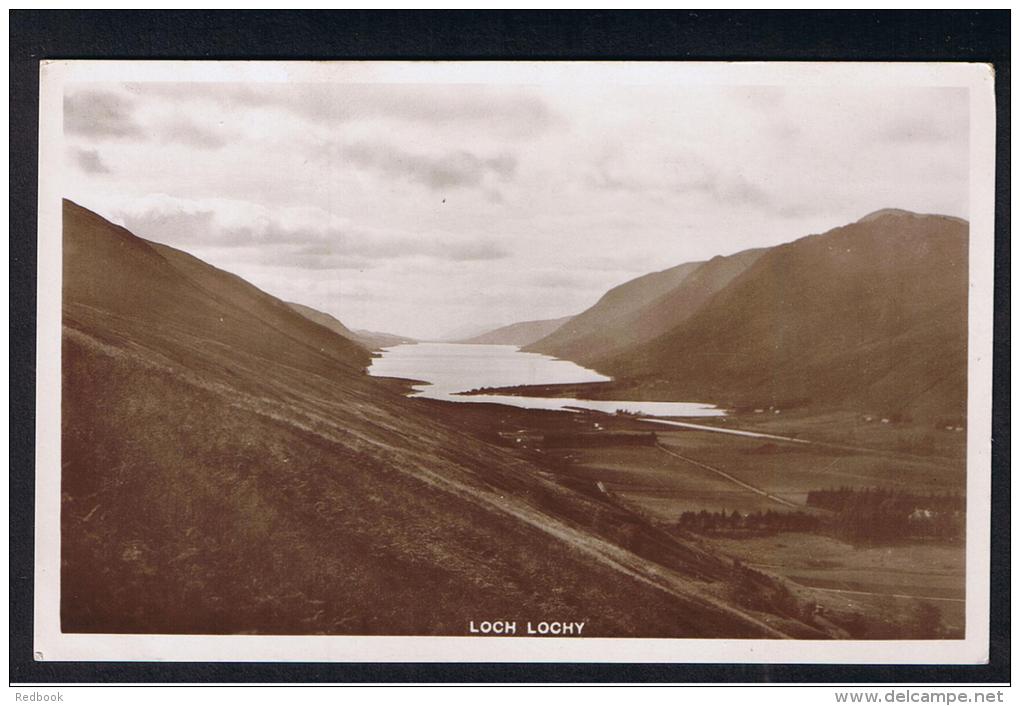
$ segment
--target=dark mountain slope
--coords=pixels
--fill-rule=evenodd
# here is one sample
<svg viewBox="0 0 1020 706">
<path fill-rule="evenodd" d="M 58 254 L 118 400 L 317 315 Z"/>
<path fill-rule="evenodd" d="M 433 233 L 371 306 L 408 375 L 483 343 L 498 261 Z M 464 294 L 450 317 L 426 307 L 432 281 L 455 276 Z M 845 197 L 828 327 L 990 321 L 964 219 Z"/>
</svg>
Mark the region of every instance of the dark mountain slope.
<svg viewBox="0 0 1020 706">
<path fill-rule="evenodd" d="M 526 346 L 548 336 L 572 319 L 572 315 L 558 319 L 527 321 L 508 325 L 460 342 L 471 344 L 486 344 Z"/>
<path fill-rule="evenodd" d="M 353 331 L 349 329 L 341 322 L 333 316 L 307 306 L 293 302 L 287 302 L 287 305 L 300 314 L 313 321 L 350 340 L 356 340 L 357 336 Z"/>
<path fill-rule="evenodd" d="M 599 336 L 587 338 L 589 345 L 578 352 L 575 361 L 597 369 L 605 369 L 615 355 L 658 337 L 678 326 L 695 314 L 714 294 L 721 290 L 761 256 L 763 249 L 754 249 L 727 256 L 718 256 L 696 267 L 674 288 L 642 306 L 612 319 L 611 328 L 603 330 Z M 541 349 L 546 345 L 544 341 L 535 344 L 532 348 Z"/>
<path fill-rule="evenodd" d="M 959 415 L 965 410 L 967 325 L 968 225 L 958 219 L 887 210 L 831 231 L 772 248 L 689 319 L 665 335 L 604 361 L 601 368 L 646 390 L 727 404 L 779 404 L 849 405 L 886 414 Z"/>
<path fill-rule="evenodd" d="M 464 634 L 468 619 L 586 620 L 586 635 L 707 636 L 817 635 L 797 618 L 740 609 L 734 597 L 748 591 L 746 575 L 692 543 L 673 539 L 610 502 L 554 484 L 529 462 L 444 425 L 437 407 L 409 400 L 394 385 L 362 374 L 369 353 L 241 280 L 176 250 L 146 242 L 69 202 L 64 207 L 61 620 L 64 632 L 419 634 Z M 760 598 L 777 587 L 761 576 L 755 580 L 756 611 L 768 610 Z"/>
<path fill-rule="evenodd" d="M 305 359 L 310 349 L 321 366 L 337 366 L 351 374 L 362 370 L 370 361 L 370 354 L 355 342 L 337 336 L 292 312 L 286 305 L 234 275 L 223 272 L 183 252 L 143 240 L 68 201 L 64 209 L 65 230 L 72 236 L 64 240 L 64 272 L 65 314 L 86 320 L 114 317 L 139 325 L 144 321 L 153 327 L 152 334 L 172 340 L 176 331 L 220 345 L 239 347 L 259 356 L 284 363 Z"/>
<path fill-rule="evenodd" d="M 632 315 L 679 285 L 703 263 L 697 262 L 684 264 L 659 272 L 651 273 L 619 285 L 610 290 L 594 305 L 575 317 L 548 336 L 526 347 L 526 350 L 571 360 L 580 361 L 598 351 L 611 350 L 618 345 L 617 328 L 624 327 Z"/>
</svg>

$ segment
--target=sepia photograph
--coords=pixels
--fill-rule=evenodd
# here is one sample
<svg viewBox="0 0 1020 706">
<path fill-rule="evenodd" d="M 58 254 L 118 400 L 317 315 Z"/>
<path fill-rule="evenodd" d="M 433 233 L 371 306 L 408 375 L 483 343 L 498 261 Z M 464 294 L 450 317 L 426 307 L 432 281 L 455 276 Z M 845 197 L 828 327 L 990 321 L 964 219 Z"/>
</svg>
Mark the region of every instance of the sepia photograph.
<svg viewBox="0 0 1020 706">
<path fill-rule="evenodd" d="M 40 88 L 38 411 L 35 641 L 36 659 L 369 660 L 724 662 L 978 663 L 987 659 L 994 177 L 994 72 L 982 64 L 565 62 L 52 61 L 41 63 Z"/>
</svg>

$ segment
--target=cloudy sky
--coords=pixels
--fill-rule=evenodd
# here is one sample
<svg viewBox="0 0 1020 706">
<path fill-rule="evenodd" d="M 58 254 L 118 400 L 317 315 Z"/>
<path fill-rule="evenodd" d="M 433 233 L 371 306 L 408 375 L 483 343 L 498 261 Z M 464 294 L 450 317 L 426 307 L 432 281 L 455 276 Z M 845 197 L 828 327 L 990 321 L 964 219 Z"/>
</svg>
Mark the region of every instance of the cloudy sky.
<svg viewBox="0 0 1020 706">
<path fill-rule="evenodd" d="M 961 89 L 607 85 L 590 82 L 552 85 L 285 83 L 74 83 L 64 86 L 64 195 L 146 238 L 182 248 L 275 294 L 332 313 L 349 326 L 425 338 L 580 312 L 616 284 L 648 272 L 828 230 L 886 206 L 968 217 L 968 93 Z"/>
</svg>

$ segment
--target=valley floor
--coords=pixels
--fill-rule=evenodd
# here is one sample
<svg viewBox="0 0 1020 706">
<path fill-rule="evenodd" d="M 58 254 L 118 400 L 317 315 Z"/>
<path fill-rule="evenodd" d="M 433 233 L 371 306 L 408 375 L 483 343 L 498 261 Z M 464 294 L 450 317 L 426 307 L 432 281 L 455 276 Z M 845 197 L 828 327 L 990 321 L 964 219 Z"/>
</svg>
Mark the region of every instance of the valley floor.
<svg viewBox="0 0 1020 706">
<path fill-rule="evenodd" d="M 908 495 L 965 495 L 965 433 L 868 420 L 852 412 L 732 415 L 722 419 L 684 420 L 700 424 L 789 436 L 817 443 L 799 443 L 658 425 L 625 416 L 584 413 L 539 412 L 492 405 L 462 405 L 421 401 L 447 420 L 490 442 L 512 447 L 523 457 L 547 469 L 551 479 L 610 499 L 632 513 L 688 540 L 693 536 L 708 551 L 786 581 L 798 596 L 815 604 L 822 615 L 878 616 L 879 625 L 869 627 L 871 637 L 902 637 L 907 623 L 937 616 L 940 636 L 962 636 L 964 624 L 965 546 L 962 538 L 913 537 L 889 541 L 855 541 L 824 530 L 723 530 L 694 533 L 676 523 L 683 513 L 802 514 L 824 520 L 833 513 L 808 504 L 808 492 L 838 488 L 883 488 Z"/>
</svg>

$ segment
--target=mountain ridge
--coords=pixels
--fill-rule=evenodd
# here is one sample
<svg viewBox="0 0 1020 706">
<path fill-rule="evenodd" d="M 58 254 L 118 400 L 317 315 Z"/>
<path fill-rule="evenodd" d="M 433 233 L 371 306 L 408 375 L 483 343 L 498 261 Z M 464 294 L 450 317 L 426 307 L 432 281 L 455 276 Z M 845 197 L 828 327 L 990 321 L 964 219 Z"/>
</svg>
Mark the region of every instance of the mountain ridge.
<svg viewBox="0 0 1020 706">
<path fill-rule="evenodd" d="M 862 407 L 887 413 L 958 416 L 966 412 L 966 378 L 967 226 L 960 219 L 886 210 L 863 220 L 770 248 L 684 323 L 652 341 L 642 343 L 599 363 L 603 372 L 672 394 L 712 395 L 726 404 L 781 405 L 800 403 Z"/>
</svg>

